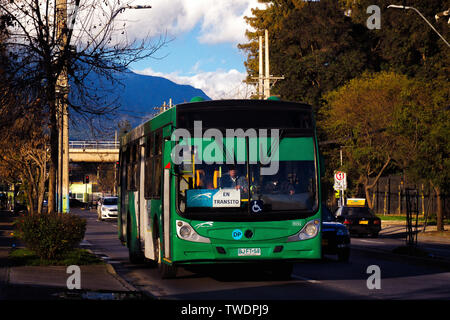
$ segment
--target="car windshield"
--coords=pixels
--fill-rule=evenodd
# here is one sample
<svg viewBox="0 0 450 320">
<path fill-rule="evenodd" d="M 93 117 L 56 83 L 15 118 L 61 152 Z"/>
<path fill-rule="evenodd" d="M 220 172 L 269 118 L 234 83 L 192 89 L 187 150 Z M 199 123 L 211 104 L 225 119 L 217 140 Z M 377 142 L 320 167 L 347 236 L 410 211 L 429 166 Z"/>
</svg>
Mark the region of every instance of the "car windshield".
<svg viewBox="0 0 450 320">
<path fill-rule="evenodd" d="M 104 205 L 117 205 L 117 200 L 118 202 L 117 198 L 105 198 L 103 202 Z"/>
<path fill-rule="evenodd" d="M 231 151 L 227 155 L 215 156 L 215 160 L 226 158 L 232 160 L 232 164 L 209 161 L 200 161 L 194 151 L 192 160 L 183 162 L 178 168 L 179 176 L 178 184 L 179 196 L 179 210 L 191 218 L 202 219 L 211 219 L 215 217 L 259 219 L 290 218 L 296 214 L 310 215 L 317 209 L 318 203 L 316 171 L 313 138 L 309 137 L 287 138 L 280 141 L 279 148 L 279 162 L 269 164 L 265 161 L 261 161 L 260 156 L 253 158 L 250 149 L 250 162 L 247 158 L 245 149 L 244 155 Z M 247 139 L 242 141 L 251 145 L 252 141 Z M 203 145 L 203 150 L 207 150 L 208 146 Z M 274 168 L 273 172 L 269 171 Z"/>
<path fill-rule="evenodd" d="M 343 211 L 343 215 L 355 217 L 373 217 L 374 215 L 370 210 L 368 207 L 345 207 Z"/>
</svg>

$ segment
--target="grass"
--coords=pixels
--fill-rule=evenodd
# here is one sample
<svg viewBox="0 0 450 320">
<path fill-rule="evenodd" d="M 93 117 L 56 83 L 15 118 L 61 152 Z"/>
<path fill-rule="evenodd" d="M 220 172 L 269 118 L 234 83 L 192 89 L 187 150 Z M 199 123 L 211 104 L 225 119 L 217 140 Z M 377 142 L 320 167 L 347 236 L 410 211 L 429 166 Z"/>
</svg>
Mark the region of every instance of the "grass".
<svg viewBox="0 0 450 320">
<path fill-rule="evenodd" d="M 383 221 L 402 221 L 406 222 L 406 215 L 389 215 L 375 214 Z M 436 225 L 436 218 L 437 217 L 433 216 L 432 217 L 428 217 L 427 225 Z M 419 215 L 418 220 L 419 223 L 423 223 L 425 222 L 425 218 L 424 217 Z M 444 224 L 450 224 L 450 219 L 444 219 Z M 414 215 L 413 220 L 415 223 L 415 217 Z"/>
<path fill-rule="evenodd" d="M 9 258 L 15 266 L 58 266 L 81 265 L 104 264 L 103 260 L 99 259 L 99 258 L 88 251 L 84 249 L 76 249 L 66 254 L 58 260 L 52 260 L 42 259 L 38 256 L 32 251 L 26 248 L 21 248 L 19 249 L 15 249 L 10 252 Z"/>
</svg>

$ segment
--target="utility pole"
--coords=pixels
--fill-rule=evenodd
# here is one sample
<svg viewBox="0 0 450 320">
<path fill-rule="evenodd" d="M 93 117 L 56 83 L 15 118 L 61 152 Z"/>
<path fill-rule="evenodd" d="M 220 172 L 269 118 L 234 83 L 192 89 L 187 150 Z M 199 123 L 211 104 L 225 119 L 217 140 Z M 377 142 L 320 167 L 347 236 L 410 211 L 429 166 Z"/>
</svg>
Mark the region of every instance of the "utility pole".
<svg viewBox="0 0 450 320">
<path fill-rule="evenodd" d="M 283 80 L 284 76 L 279 77 L 275 77 L 270 75 L 269 49 L 269 40 L 268 31 L 269 30 L 265 29 L 264 43 L 265 51 L 264 49 L 265 70 L 264 70 L 263 65 L 263 37 L 259 36 L 259 77 L 252 77 L 252 79 L 258 79 L 258 99 L 266 99 L 270 97 L 270 91 L 271 87 L 275 84 L 277 80 Z M 265 74 L 263 74 L 263 70 L 265 71 Z"/>
<path fill-rule="evenodd" d="M 63 61 L 64 64 L 62 70 L 57 79 L 57 99 L 58 129 L 59 133 L 58 144 L 58 167 L 57 190 L 57 211 L 66 213 L 70 212 L 69 203 L 69 135 L 68 114 L 68 110 L 66 102 L 68 97 L 69 86 L 68 82 L 67 61 Z M 60 59 L 61 58 L 68 45 L 67 32 L 67 0 L 56 0 L 57 28 L 57 37 L 59 44 Z"/>
<path fill-rule="evenodd" d="M 264 94 L 263 91 L 263 81 L 264 83 L 263 76 L 263 55 L 262 57 L 263 51 L 263 43 L 262 36 L 259 36 L 259 68 L 258 87 L 258 99 L 263 99 Z"/>
<path fill-rule="evenodd" d="M 265 29 L 265 69 L 264 88 L 264 98 L 266 99 L 271 96 L 270 95 L 270 84 L 269 57 L 269 46 L 268 35 L 268 31 L 269 30 Z"/>
<path fill-rule="evenodd" d="M 67 66 L 68 61 L 64 60 L 64 65 L 60 74 L 57 79 L 57 87 L 56 91 L 57 97 L 58 133 L 58 152 L 57 201 L 57 212 L 70 212 L 69 203 L 69 130 L 67 101 L 69 89 Z M 68 31 L 67 22 L 67 0 L 56 0 L 56 15 L 57 37 L 59 44 L 60 59 L 69 45 L 67 35 Z M 112 20 L 120 13 L 127 9 L 148 9 L 152 7 L 148 5 L 137 5 L 133 6 L 127 5 L 120 8 L 113 13 L 110 20 Z"/>
</svg>

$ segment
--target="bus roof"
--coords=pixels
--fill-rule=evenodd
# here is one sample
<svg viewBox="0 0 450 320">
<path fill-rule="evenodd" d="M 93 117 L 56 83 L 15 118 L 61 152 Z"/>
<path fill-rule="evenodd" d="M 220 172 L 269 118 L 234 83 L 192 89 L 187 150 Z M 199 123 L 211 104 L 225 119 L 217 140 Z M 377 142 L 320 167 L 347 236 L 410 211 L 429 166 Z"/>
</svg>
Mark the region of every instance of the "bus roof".
<svg viewBox="0 0 450 320">
<path fill-rule="evenodd" d="M 178 114 L 193 115 L 195 111 L 208 112 L 212 115 L 222 111 L 221 116 L 214 116 L 220 121 L 222 121 L 224 114 L 232 117 L 234 111 L 251 112 L 246 115 L 245 119 L 251 118 L 255 121 L 250 121 L 247 126 L 242 123 L 236 123 L 236 127 L 242 128 L 249 127 L 258 127 L 258 124 L 268 120 L 273 121 L 278 118 L 280 120 L 277 124 L 283 123 L 283 117 L 280 117 L 280 111 L 302 111 L 311 114 L 312 108 L 309 104 L 275 100 L 254 100 L 232 99 L 226 100 L 209 100 L 181 103 L 156 115 L 144 123 L 140 125 L 121 137 L 121 141 L 122 145 L 126 144 L 139 138 L 150 132 L 162 127 L 169 123 L 178 124 Z M 292 119 L 292 114 L 285 113 L 285 119 Z M 277 108 L 277 117 L 273 117 L 272 112 Z M 192 120 L 195 115 L 188 120 Z M 234 121 L 237 119 L 231 119 Z"/>
<path fill-rule="evenodd" d="M 312 110 L 312 108 L 309 104 L 277 100 L 265 100 L 243 99 L 226 99 L 224 100 L 209 100 L 194 102 L 181 103 L 176 106 L 179 109 L 192 108 L 203 108 L 207 107 L 209 108 L 213 107 L 217 108 L 224 107 L 236 107 L 240 108 L 245 107 L 268 107 L 273 108 L 274 106 L 278 106 L 298 108 L 303 108 L 307 110 Z"/>
</svg>

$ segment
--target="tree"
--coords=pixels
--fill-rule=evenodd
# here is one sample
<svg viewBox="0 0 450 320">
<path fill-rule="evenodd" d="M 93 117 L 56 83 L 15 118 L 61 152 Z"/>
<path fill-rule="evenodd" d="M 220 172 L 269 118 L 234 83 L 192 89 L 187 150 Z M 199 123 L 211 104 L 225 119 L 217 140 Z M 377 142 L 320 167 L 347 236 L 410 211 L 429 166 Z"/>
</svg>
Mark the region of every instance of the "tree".
<svg viewBox="0 0 450 320">
<path fill-rule="evenodd" d="M 355 23 L 344 14 L 344 9 L 334 0 L 325 0 L 313 2 L 277 0 L 271 3 L 266 9 L 256 9 L 252 11 L 255 17 L 246 17 L 246 21 L 256 31 L 247 33 L 250 43 L 238 45 L 249 54 L 245 64 L 250 78 L 258 75 L 258 35 L 263 34 L 265 28 L 269 30 L 270 44 L 270 67 L 271 73 L 285 76 L 285 80 L 278 81 L 272 91 L 286 100 L 301 101 L 309 103 L 319 109 L 322 95 L 344 84 L 349 80 L 359 75 L 365 70 L 374 70 L 377 63 L 370 51 L 372 42 L 369 31 L 363 26 Z"/>
<path fill-rule="evenodd" d="M 438 79 L 430 82 L 418 81 L 414 89 L 416 98 L 409 106 L 398 111 L 396 115 L 396 125 L 395 130 L 400 144 L 396 154 L 397 161 L 408 175 L 417 181 L 422 181 L 431 186 L 437 196 L 437 231 L 444 231 L 443 216 L 443 205 L 442 196 L 450 190 L 450 110 L 449 106 L 450 90 L 447 82 Z"/>
<path fill-rule="evenodd" d="M 105 114 L 114 110 L 115 106 L 111 98 L 105 99 L 110 93 L 99 93 L 99 88 L 92 88 L 87 81 L 88 76 L 102 76 L 114 83 L 118 83 L 120 74 L 126 71 L 130 63 L 153 55 L 166 41 L 162 38 L 153 42 L 148 36 L 141 40 L 129 40 L 125 33 L 125 23 L 118 26 L 115 17 L 129 5 L 118 0 L 104 1 L 83 1 L 79 0 L 69 1 L 72 8 L 68 19 L 64 18 L 67 10 L 65 0 L 44 1 L 34 0 L 23 0 L 19 1 L 0 1 L 0 21 L 4 21 L 9 36 L 2 44 L 0 49 L 8 54 L 8 64 L 4 67 L 6 76 L 4 80 L 9 84 L 7 89 L 1 89 L 0 96 L 19 95 L 41 100 L 44 112 L 40 113 L 48 127 L 50 155 L 48 212 L 54 212 L 56 174 L 58 162 L 58 121 L 62 116 L 62 105 L 67 104 L 70 108 L 72 118 L 75 111 L 82 120 L 89 120 L 93 117 Z M 15 106 L 21 110 L 18 115 L 30 112 L 25 104 Z M 67 76 L 71 86 L 70 96 L 67 93 L 67 85 L 64 80 Z"/>
<path fill-rule="evenodd" d="M 352 22 L 364 25 L 368 17 L 366 10 L 368 6 L 375 4 L 381 8 L 381 28 L 370 31 L 372 39 L 371 54 L 377 56 L 379 61 L 379 69 L 404 74 L 411 78 L 414 77 L 426 80 L 431 80 L 439 78 L 447 79 L 450 71 L 450 56 L 448 52 L 449 48 L 414 10 L 388 9 L 388 5 L 396 3 L 390 0 L 359 0 L 350 4 L 352 9 Z M 425 1 L 413 0 L 399 1 L 395 4 L 404 4 L 418 9 L 448 41 L 450 37 L 450 30 L 445 19 L 435 20 L 434 15 L 448 9 L 450 5 L 449 0 L 429 0 Z M 341 2 L 351 2 L 345 0 Z"/>
<path fill-rule="evenodd" d="M 37 113 L 30 113 L 19 118 L 7 127 L 3 128 L 2 133 L 2 140 L 0 140 L 0 180 L 15 184 L 19 183 L 26 194 L 28 211 L 32 215 L 36 210 L 39 215 L 42 211 L 42 207 L 45 193 L 46 171 L 46 166 L 48 159 L 48 154 L 47 149 L 48 145 L 48 141 L 42 130 L 43 126 L 39 118 L 35 117 Z"/>
<path fill-rule="evenodd" d="M 325 96 L 326 103 L 320 112 L 323 119 L 318 124 L 325 129 L 328 137 L 334 137 L 338 145 L 342 146 L 345 156 L 345 169 L 358 185 L 362 185 L 369 207 L 373 207 L 370 196 L 370 192 L 382 174 L 391 163 L 396 152 L 399 142 L 396 136 L 395 124 L 395 115 L 398 111 L 408 107 L 414 99 L 414 92 L 410 91 L 414 83 L 405 76 L 392 73 L 383 72 L 374 74 L 366 73 Z"/>
</svg>

